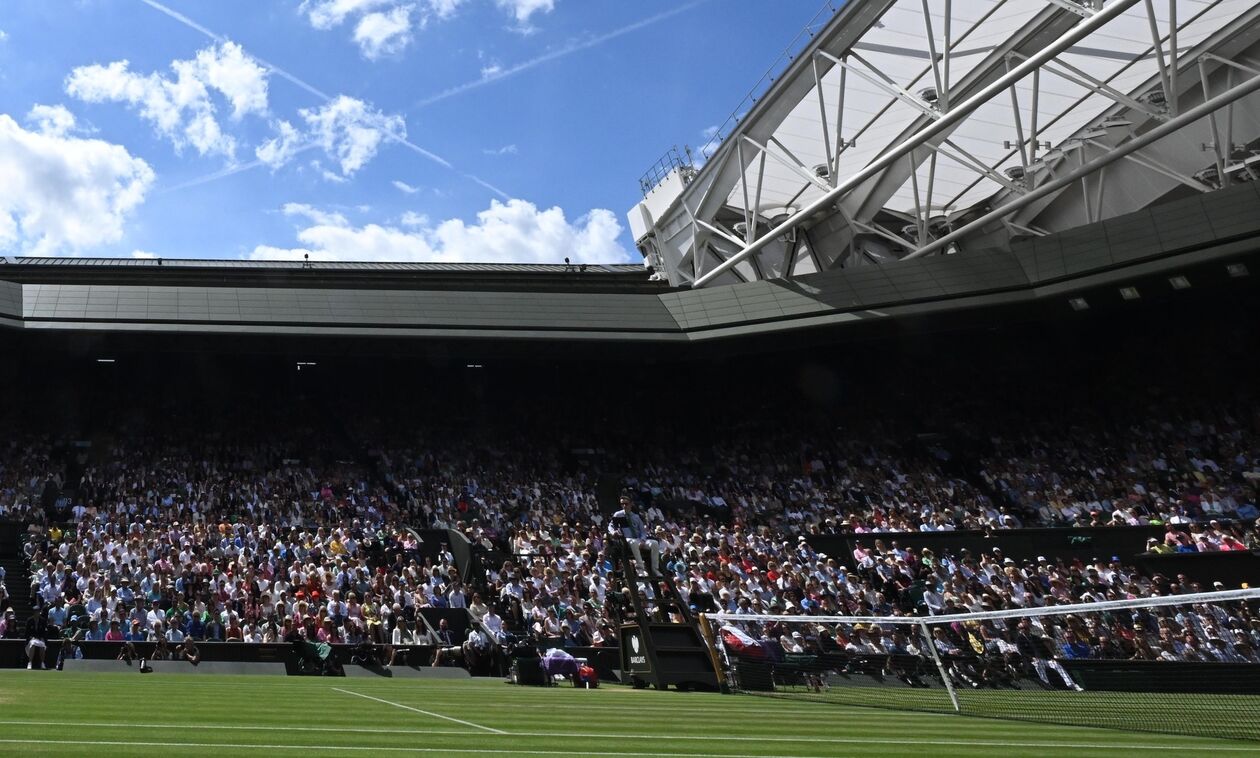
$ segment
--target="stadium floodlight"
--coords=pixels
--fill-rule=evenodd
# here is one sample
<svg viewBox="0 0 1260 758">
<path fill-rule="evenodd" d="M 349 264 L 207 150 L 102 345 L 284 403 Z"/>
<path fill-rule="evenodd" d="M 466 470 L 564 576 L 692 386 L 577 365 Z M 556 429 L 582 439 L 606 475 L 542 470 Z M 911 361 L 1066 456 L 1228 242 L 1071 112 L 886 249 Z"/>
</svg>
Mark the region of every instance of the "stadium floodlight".
<svg viewBox="0 0 1260 758">
<path fill-rule="evenodd" d="M 1241 278 L 1249 276 L 1249 269 L 1244 263 L 1233 263 L 1226 266 L 1227 273 L 1233 278 Z"/>
<path fill-rule="evenodd" d="M 1085 311 L 1090 308 L 1089 304 L 1084 297 L 1075 297 L 1069 299 L 1069 304 L 1074 311 Z"/>
<path fill-rule="evenodd" d="M 1253 616 L 1260 601 L 1260 588 L 930 616 L 839 616 L 724 614 L 703 614 L 723 684 L 730 691 L 830 704 L 933 712 L 1068 725 L 1260 740 L 1260 684 L 1253 673 L 1256 643 L 1245 620 Z"/>
<path fill-rule="evenodd" d="M 112 364 L 116 363 L 116 359 L 110 358 L 97 358 L 96 361 L 99 364 Z"/>
<path fill-rule="evenodd" d="M 1187 277 L 1179 275 L 1170 277 L 1168 281 L 1174 290 L 1185 290 L 1191 288 L 1191 284 Z"/>
<path fill-rule="evenodd" d="M 1141 295 L 1138 289 L 1132 286 L 1125 287 L 1121 287 L 1119 291 L 1122 298 L 1127 301 L 1134 301 L 1140 299 Z"/>
</svg>

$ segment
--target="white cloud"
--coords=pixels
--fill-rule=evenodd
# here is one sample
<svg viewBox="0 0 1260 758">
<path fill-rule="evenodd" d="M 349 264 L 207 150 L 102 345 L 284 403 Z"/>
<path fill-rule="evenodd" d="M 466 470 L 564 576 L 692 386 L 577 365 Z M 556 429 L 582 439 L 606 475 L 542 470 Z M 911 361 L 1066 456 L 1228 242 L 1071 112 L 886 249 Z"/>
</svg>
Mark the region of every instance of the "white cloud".
<svg viewBox="0 0 1260 758">
<path fill-rule="evenodd" d="M 468 0 L 427 0 L 428 9 L 436 16 L 440 19 L 446 19 L 452 17 L 456 12 Z"/>
<path fill-rule="evenodd" d="M 493 63 L 481 68 L 481 75 L 483 79 L 490 79 L 495 77 L 502 73 L 503 69 L 501 65 L 497 63 Z"/>
<path fill-rule="evenodd" d="M 299 7 L 299 13 L 304 14 L 313 28 L 326 31 L 339 27 L 349 21 L 354 21 L 353 41 L 358 45 L 363 56 L 370 60 L 402 53 L 413 41 L 413 30 L 417 27 L 424 28 L 432 18 L 442 21 L 452 18 L 470 0 L 303 0 Z M 517 31 L 528 33 L 534 31 L 529 21 L 535 14 L 552 12 L 556 0 L 493 0 L 496 6 L 514 18 Z"/>
<path fill-rule="evenodd" d="M 496 6 L 512 15 L 520 26 L 528 26 L 531 17 L 536 13 L 549 13 L 555 8 L 555 0 L 495 0 Z"/>
<path fill-rule="evenodd" d="M 279 121 L 274 126 L 277 132 L 277 136 L 259 146 L 255 151 L 256 158 L 274 170 L 288 163 L 299 150 L 299 145 L 302 140 L 301 133 L 287 121 Z"/>
<path fill-rule="evenodd" d="M 326 30 L 331 29 L 343 23 L 347 17 L 394 4 L 394 0 L 305 0 L 299 7 L 299 12 L 306 13 L 312 26 L 317 29 Z"/>
<path fill-rule="evenodd" d="M 339 213 L 323 211 L 311 205 L 302 203 L 287 203 L 281 208 L 284 215 L 304 218 L 316 225 L 327 226 L 348 227 L 349 223 L 345 216 Z"/>
<path fill-rule="evenodd" d="M 426 214 L 422 214 L 411 211 L 405 211 L 401 217 L 399 222 L 402 226 L 410 228 L 420 228 L 428 226 L 430 222 L 429 218 Z"/>
<path fill-rule="evenodd" d="M 395 55 L 403 51 L 411 42 L 412 13 L 414 5 L 400 5 L 387 12 L 374 12 L 364 15 L 359 21 L 353 35 L 364 56 L 370 60 L 375 60 L 383 56 Z"/>
<path fill-rule="evenodd" d="M 626 262 L 633 258 L 617 241 L 622 229 L 611 211 L 597 208 L 570 224 L 560 207 L 541 210 L 528 201 L 513 199 L 506 202 L 492 201 L 489 208 L 479 213 L 473 225 L 456 218 L 433 225 L 422 214 L 404 214 L 399 227 L 374 224 L 357 227 L 349 226 L 339 214 L 329 214 L 333 223 L 318 223 L 304 206 L 290 214 L 310 218 L 315 223 L 300 230 L 297 236 L 302 247 L 288 248 L 260 245 L 253 251 L 251 258 L 300 260 L 309 255 L 312 260 L 458 262 L 462 261 L 555 263 L 568 256 L 574 262 Z"/>
<path fill-rule="evenodd" d="M 310 127 L 311 138 L 322 147 L 329 156 L 337 160 L 344 178 L 355 173 L 374 157 L 382 140 L 388 137 L 406 138 L 405 122 L 401 116 L 384 114 L 360 100 L 343 95 L 318 108 L 299 111 Z"/>
<path fill-rule="evenodd" d="M 372 61 L 384 56 L 400 54 L 413 40 L 412 30 L 417 21 L 415 17 L 416 4 L 399 0 L 304 0 L 298 11 L 305 13 L 313 27 L 320 30 L 329 30 L 342 24 L 352 17 L 358 18 L 352 36 L 364 57 Z M 431 9 L 443 18 L 453 14 L 461 0 L 428 0 L 425 14 Z M 422 13 L 418 22 L 423 24 L 426 16 Z"/>
<path fill-rule="evenodd" d="M 264 114 L 267 109 L 267 71 L 246 55 L 239 45 L 227 41 L 221 45 L 203 49 L 191 60 L 172 61 L 173 78 L 157 73 L 142 75 L 131 71 L 127 60 L 116 61 L 104 66 L 97 64 L 75 68 L 66 80 L 66 92 L 89 103 L 122 102 L 136 109 L 143 118 L 151 122 L 158 134 L 171 140 L 178 151 L 191 144 L 201 155 L 218 154 L 233 158 L 236 146 L 235 139 L 224 131 L 217 118 L 211 90 L 217 91 L 232 107 L 232 119 L 239 119 L 250 113 Z"/>
<path fill-rule="evenodd" d="M 221 93 L 233 106 L 232 117 L 237 120 L 250 113 L 264 114 L 268 107 L 268 96 L 267 71 L 246 54 L 240 46 L 230 41 L 217 48 L 207 48 L 198 52 L 195 61 L 195 70 L 201 80 Z"/>
<path fill-rule="evenodd" d="M 408 184 L 400 180 L 393 180 L 392 185 L 398 190 L 406 194 L 414 194 L 419 192 L 419 188 Z"/>
<path fill-rule="evenodd" d="M 155 259 L 159 257 L 158 254 L 138 249 L 133 251 L 131 257 L 135 259 Z"/>
<path fill-rule="evenodd" d="M 29 112 L 26 118 L 27 122 L 34 125 L 42 134 L 61 137 L 72 131 L 75 126 L 75 118 L 69 110 L 61 105 L 52 106 L 37 104 Z"/>
<path fill-rule="evenodd" d="M 2 29 L 0 29 L 0 43 L 8 40 L 8 34 Z"/>
<path fill-rule="evenodd" d="M 8 115 L 0 114 L 0 201 L 0 250 L 37 255 L 72 253 L 122 239 L 126 216 L 141 204 L 154 179 L 154 173 L 146 162 L 129 154 L 124 147 L 100 140 L 68 136 L 74 128 L 73 117 L 64 109 L 38 107 L 31 112 L 38 131 L 26 131 Z"/>
<path fill-rule="evenodd" d="M 491 156 L 495 156 L 514 155 L 518 153 L 518 147 L 514 144 L 510 144 L 497 148 L 487 148 L 482 150 L 483 154 Z"/>
</svg>

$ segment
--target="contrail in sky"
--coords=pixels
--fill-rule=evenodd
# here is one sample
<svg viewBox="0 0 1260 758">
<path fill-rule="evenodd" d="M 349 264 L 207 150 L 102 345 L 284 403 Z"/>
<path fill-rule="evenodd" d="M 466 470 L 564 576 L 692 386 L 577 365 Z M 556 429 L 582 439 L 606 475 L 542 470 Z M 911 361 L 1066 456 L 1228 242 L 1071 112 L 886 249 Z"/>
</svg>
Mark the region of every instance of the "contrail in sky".
<svg viewBox="0 0 1260 758">
<path fill-rule="evenodd" d="M 166 187 L 161 188 L 158 192 L 160 194 L 184 189 L 205 184 L 266 165 L 264 161 L 255 160 L 245 163 L 232 165 L 215 172 Z M 292 155 L 297 155 L 321 147 L 316 143 L 309 143 L 293 150 Z"/>
<path fill-rule="evenodd" d="M 227 37 L 220 35 L 191 19 L 187 16 L 172 9 L 155 0 L 141 0 L 139 1 L 181 23 L 222 44 L 230 41 Z M 289 81 L 304 90 L 326 101 L 331 100 L 331 96 L 285 70 L 251 53 L 251 57 L 269 71 Z"/>
<path fill-rule="evenodd" d="M 692 0 L 692 1 L 609 32 L 582 40 L 571 42 L 562 47 L 528 60 L 493 72 L 480 78 L 448 89 L 416 102 L 415 107 L 422 108 L 458 95 L 483 87 L 577 52 L 593 48 L 612 40 L 688 11 L 705 3 L 710 0 Z"/>
<path fill-rule="evenodd" d="M 449 161 L 437 154 L 410 141 L 405 137 L 381 128 L 382 133 L 389 139 L 407 147 L 418 154 L 447 169 L 453 171 L 487 189 L 505 200 L 510 199 L 508 194 L 477 176 L 460 171 Z M 227 42 L 228 38 L 218 34 L 184 15 L 155 0 L 139 0 L 140 2 L 221 44 Z M 269 62 L 250 53 L 251 57 L 266 69 L 326 102 L 331 102 L 333 97 L 289 72 Z M 202 178 L 189 181 L 177 186 L 182 187 L 194 186 L 245 171 L 263 165 L 260 160 L 219 171 Z"/>
<path fill-rule="evenodd" d="M 414 107 L 422 108 L 503 80 L 545 64 L 594 47 L 684 13 L 710 1 L 692 0 L 686 3 L 603 34 L 568 43 L 564 46 L 533 58 L 499 70 L 475 80 L 450 88 L 417 102 Z M 489 190 L 503 199 L 509 199 L 509 195 L 478 176 L 460 171 L 444 158 L 400 136 L 381 129 L 388 138 L 405 146 L 426 158 Z M 230 41 L 226 37 L 215 32 L 185 15 L 155 0 L 138 0 L 146 5 L 221 44 Z M 251 53 L 251 57 L 269 71 L 326 102 L 332 101 L 332 96 L 282 68 Z M 209 175 L 178 184 L 163 191 L 169 191 L 195 186 L 256 168 L 264 164 L 260 160 L 225 168 Z M 301 150 L 311 149 L 315 145 L 309 145 Z"/>
</svg>

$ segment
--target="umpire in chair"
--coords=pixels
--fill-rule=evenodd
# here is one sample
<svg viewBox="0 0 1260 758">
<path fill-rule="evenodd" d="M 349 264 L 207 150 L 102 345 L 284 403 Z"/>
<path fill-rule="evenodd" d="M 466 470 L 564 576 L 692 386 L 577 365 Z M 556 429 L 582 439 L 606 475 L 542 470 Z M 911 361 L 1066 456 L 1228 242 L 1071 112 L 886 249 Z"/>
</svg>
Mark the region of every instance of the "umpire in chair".
<svg viewBox="0 0 1260 758">
<path fill-rule="evenodd" d="M 608 530 L 611 535 L 621 535 L 637 563 L 644 568 L 648 576 L 660 576 L 660 545 L 658 541 L 650 537 L 642 518 L 636 511 L 632 499 L 623 495 L 620 499 L 620 509 L 615 512 L 609 522 Z M 645 563 L 643 555 L 644 547 L 650 551 L 650 563 Z"/>
</svg>

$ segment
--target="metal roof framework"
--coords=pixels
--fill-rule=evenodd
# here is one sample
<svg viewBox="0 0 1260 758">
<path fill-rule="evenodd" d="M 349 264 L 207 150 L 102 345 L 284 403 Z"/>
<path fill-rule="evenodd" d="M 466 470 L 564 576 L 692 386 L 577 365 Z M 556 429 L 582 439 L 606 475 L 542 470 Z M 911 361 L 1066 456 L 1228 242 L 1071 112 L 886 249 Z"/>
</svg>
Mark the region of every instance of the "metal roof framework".
<svg viewBox="0 0 1260 758">
<path fill-rule="evenodd" d="M 1012 240 L 1060 231 L 1144 208 L 1176 191 L 1207 192 L 1260 176 L 1260 100 L 1251 96 L 1260 83 L 1260 2 L 1244 0 L 852 0 L 841 7 L 767 93 L 740 120 L 639 244 L 647 254 L 663 263 L 673 283 L 696 286 L 783 277 L 971 248 L 1008 246 Z"/>
</svg>

